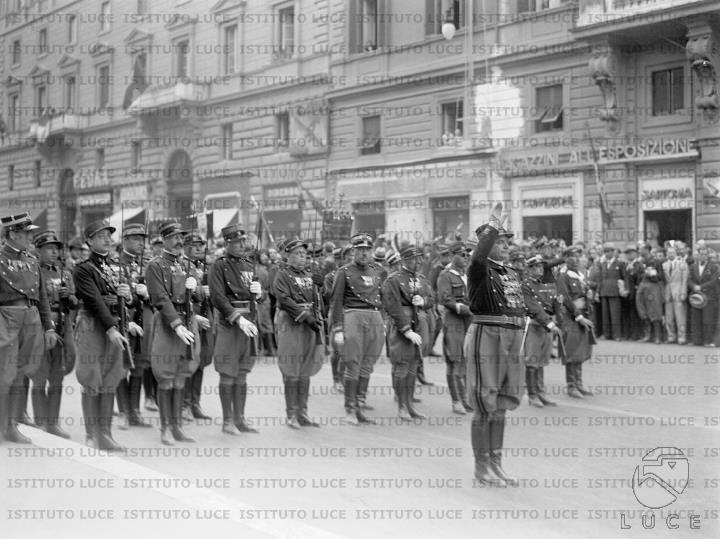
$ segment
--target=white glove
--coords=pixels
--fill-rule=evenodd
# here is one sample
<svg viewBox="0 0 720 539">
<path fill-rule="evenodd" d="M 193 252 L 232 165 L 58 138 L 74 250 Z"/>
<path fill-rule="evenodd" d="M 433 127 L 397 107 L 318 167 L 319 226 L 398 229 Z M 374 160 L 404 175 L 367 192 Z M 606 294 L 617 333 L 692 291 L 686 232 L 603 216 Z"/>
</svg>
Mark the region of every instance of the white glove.
<svg viewBox="0 0 720 539">
<path fill-rule="evenodd" d="M 251 293 L 257 296 L 261 296 L 262 294 L 262 288 L 260 282 L 256 281 L 252 281 L 250 285 L 249 289 Z"/>
<path fill-rule="evenodd" d="M 592 321 L 581 315 L 576 320 L 578 323 L 590 329 L 594 327 L 594 325 Z"/>
<path fill-rule="evenodd" d="M 135 290 L 136 294 L 146 299 L 149 297 L 147 286 L 144 284 L 140 283 L 136 285 Z"/>
<path fill-rule="evenodd" d="M 334 335 L 334 341 L 337 346 L 342 346 L 344 343 L 344 332 L 342 331 L 336 331 Z"/>
<path fill-rule="evenodd" d="M 423 297 L 419 295 L 414 295 L 412 298 L 412 305 L 415 306 L 419 307 L 423 307 L 425 303 L 425 301 Z"/>
<path fill-rule="evenodd" d="M 240 328 L 245 334 L 247 336 L 253 338 L 258 335 L 258 331 L 256 325 L 248 320 L 241 316 L 237 319 L 237 324 Z"/>
<path fill-rule="evenodd" d="M 203 330 L 207 330 L 210 326 L 210 322 L 208 318 L 199 315 L 195 315 L 196 320 L 199 328 Z"/>
<path fill-rule="evenodd" d="M 422 344 L 422 340 L 421 336 L 417 333 L 411 330 L 408 330 L 403 334 L 407 339 L 411 341 L 413 345 L 417 346 L 421 346 Z"/>
<path fill-rule="evenodd" d="M 210 296 L 210 292 L 209 285 L 201 285 L 203 296 L 207 298 L 208 297 Z"/>
<path fill-rule="evenodd" d="M 128 333 L 131 335 L 138 337 L 142 337 L 144 334 L 143 328 L 134 322 L 129 322 L 128 327 Z"/>
<path fill-rule="evenodd" d="M 194 340 L 194 334 L 183 325 L 182 324 L 175 327 L 175 332 L 180 339 L 187 345 L 193 344 Z"/>
<path fill-rule="evenodd" d="M 550 321 L 546 326 L 550 331 L 555 331 L 559 328 L 558 327 L 554 321 Z"/>
<path fill-rule="evenodd" d="M 116 290 L 117 295 L 122 297 L 128 301 L 132 301 L 132 294 L 129 286 L 130 285 L 122 283 L 124 284 L 119 284 Z"/>
<path fill-rule="evenodd" d="M 195 278 L 193 277 L 188 277 L 185 282 L 185 288 L 190 291 L 193 292 L 196 290 L 197 286 L 197 282 Z"/>
</svg>

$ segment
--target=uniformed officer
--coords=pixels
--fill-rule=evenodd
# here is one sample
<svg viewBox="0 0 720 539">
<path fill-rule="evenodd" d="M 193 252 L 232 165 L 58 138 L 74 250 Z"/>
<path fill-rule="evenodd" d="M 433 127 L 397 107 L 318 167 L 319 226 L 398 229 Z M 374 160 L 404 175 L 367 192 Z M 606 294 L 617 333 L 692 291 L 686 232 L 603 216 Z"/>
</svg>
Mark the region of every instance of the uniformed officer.
<svg viewBox="0 0 720 539">
<path fill-rule="evenodd" d="M 568 395 L 574 398 L 582 398 L 586 396 L 592 396 L 592 392 L 584 389 L 582 379 L 582 363 L 590 359 L 592 351 L 592 345 L 595 344 L 594 327 L 588 299 L 589 286 L 578 269 L 578 258 L 581 251 L 576 247 L 569 247 L 564 253 L 566 260 L 566 268 L 557 275 L 557 293 L 562 296 L 561 325 L 563 333 L 564 353 L 562 361 L 565 366 Z"/>
<path fill-rule="evenodd" d="M 122 231 L 122 242 L 118 270 L 121 275 L 121 281 L 129 285 L 133 294 L 133 300 L 128 306 L 128 335 L 129 345 L 133 355 L 133 366 L 119 384 L 116 393 L 117 405 L 121 416 L 117 427 L 122 430 L 126 430 L 131 426 L 149 428 L 153 426 L 144 420 L 140 411 L 140 396 L 144 373 L 150 367 L 149 354 L 143 349 L 144 339 L 143 321 L 145 305 L 149 299 L 149 293 L 142 274 L 142 258 L 145 240 L 147 236 L 144 225 L 140 224 L 131 224 L 124 227 Z"/>
<path fill-rule="evenodd" d="M 453 412 L 462 415 L 473 410 L 467 400 L 466 385 L 466 375 L 467 363 L 463 348 L 465 336 L 469 327 L 471 315 L 468 295 L 466 270 L 471 249 L 463 242 L 457 241 L 449 245 L 448 249 L 452 256 L 450 265 L 439 274 L 437 281 L 437 294 L 439 304 L 444 307 L 443 322 L 444 333 L 443 338 L 443 349 L 446 365 L 446 377 L 452 403 Z"/>
<path fill-rule="evenodd" d="M 559 303 L 563 299 L 558 297 L 555 282 L 544 282 L 545 267 L 543 257 L 539 255 L 535 255 L 526 261 L 527 272 L 523 287 L 524 300 L 526 305 L 527 313 L 531 320 L 528 326 L 525 342 L 526 381 L 529 404 L 536 407 L 554 406 L 557 404 L 545 397 L 543 368 L 549 364 L 552 351 L 553 334 L 561 333 L 554 316 L 558 313 Z"/>
<path fill-rule="evenodd" d="M 32 442 L 17 429 L 18 418 L 24 414 L 27 398 L 23 380 L 34 375 L 42 365 L 46 350 L 52 350 L 57 344 L 59 338 L 52 321 L 44 279 L 37 260 L 27 253 L 34 231 L 40 227 L 33 225 L 29 212 L 0 218 L 4 243 L 0 252 L 0 433 L 0 437 L 12 442 L 28 444 Z"/>
<path fill-rule="evenodd" d="M 220 374 L 219 391 L 223 417 L 222 432 L 235 436 L 241 432 L 259 432 L 248 424 L 244 416 L 247 394 L 247 374 L 251 372 L 258 352 L 257 338 L 258 332 L 254 317 L 256 310 L 253 303 L 263 296 L 260 282 L 254 280 L 254 264 L 245 253 L 247 236 L 240 224 L 231 224 L 221 230 L 226 246 L 225 255 L 221 257 L 211 266 L 209 274 L 210 297 L 215 310 L 216 333 L 213 357 L 216 371 Z"/>
<path fill-rule="evenodd" d="M 443 307 L 439 304 L 437 293 L 438 279 L 441 272 L 451 263 L 453 255 L 449 250 L 449 246 L 445 244 L 438 244 L 436 248 L 438 251 L 438 258 L 433 264 L 427 277 L 429 285 L 433 292 L 433 297 L 436 307 L 428 312 L 431 331 L 431 337 L 425 346 L 424 355 L 430 356 L 434 356 L 434 345 L 442 329 Z M 424 372 L 424 367 L 421 362 L 421 368 L 418 373 L 418 380 L 425 385 L 434 385 L 425 379 Z"/>
<path fill-rule="evenodd" d="M 72 274 L 79 303 L 75 329 L 77 355 L 76 376 L 82 387 L 82 407 L 86 432 L 86 442 L 97 449 L 110 450 L 120 450 L 124 449 L 113 439 L 111 430 L 114 399 L 117 386 L 126 375 L 127 366 L 123 361 L 123 350 L 130 345 L 120 322 L 122 305 L 120 298 L 129 304 L 133 299 L 130 285 L 121 282 L 119 267 L 109 265 L 108 256 L 113 243 L 111 236 L 115 231 L 107 219 L 90 223 L 84 231 L 91 253 L 87 260 L 78 264 Z"/>
<path fill-rule="evenodd" d="M 146 282 L 152 304 L 156 310 L 153 323 L 154 331 L 151 348 L 151 366 L 158 383 L 158 401 L 161 424 L 161 442 L 166 445 L 174 445 L 173 439 L 183 442 L 195 442 L 183 430 L 182 410 L 185 382 L 197 369 L 199 362 L 200 344 L 199 327 L 209 328 L 208 320 L 194 313 L 193 304 L 201 299 L 202 294 L 198 289 L 198 283 L 190 264 L 183 256 L 184 233 L 179 222 L 169 221 L 160 226 L 159 232 L 163 238 L 163 253 L 149 262 L 146 271 Z"/>
<path fill-rule="evenodd" d="M 334 251 L 337 267 L 326 274 L 324 281 L 323 290 L 324 303 L 326 310 L 326 320 L 332 320 L 332 293 L 336 274 L 338 268 L 352 262 L 352 246 L 348 244 L 341 248 L 336 248 Z M 335 342 L 333 329 L 328 327 L 328 331 L 330 338 L 331 358 L 331 369 L 335 391 L 344 392 L 344 387 L 343 383 L 344 375 L 344 365 L 342 359 L 342 349 Z"/>
<path fill-rule="evenodd" d="M 34 242 L 39 259 L 40 267 L 50 306 L 52 319 L 58 334 L 62 339 L 56 346 L 48 350 L 42 365 L 33 376 L 32 401 L 36 424 L 50 433 L 67 439 L 69 435 L 59 426 L 59 414 L 62 398 L 64 376 L 73 370 L 75 362 L 75 348 L 72 332 L 72 324 L 69 320 L 69 311 L 77 309 L 78 303 L 71 274 L 59 262 L 59 253 L 64 246 L 53 230 L 41 232 L 35 236 Z"/>
<path fill-rule="evenodd" d="M 506 264 L 511 233 L 503 228 L 502 202 L 493 208 L 489 222 L 476 229 L 478 241 L 468 268 L 468 291 L 472 316 L 465 342 L 465 353 L 468 360 L 468 391 L 475 412 L 471 423 L 471 437 L 475 461 L 475 477 L 481 484 L 517 486 L 518 482 L 506 474 L 501 464 L 506 411 L 517 408 L 522 397 L 524 369 L 519 355 L 524 325 L 525 307 L 520 281 L 516 272 Z"/>
<path fill-rule="evenodd" d="M 199 419 L 212 419 L 200 408 L 200 400 L 202 392 L 202 384 L 205 367 L 211 363 L 214 345 L 213 322 L 213 316 L 208 281 L 208 268 L 206 260 L 207 252 L 206 246 L 207 242 L 199 234 L 191 233 L 186 236 L 184 241 L 185 249 L 185 255 L 190 261 L 195 272 L 195 277 L 200 284 L 202 295 L 202 301 L 192 304 L 196 313 L 209 321 L 209 328 L 200 327 L 200 364 L 191 377 L 187 378 L 184 393 L 184 416 Z"/>
<path fill-rule="evenodd" d="M 358 406 L 360 401 L 364 402 L 373 368 L 382 350 L 384 339 L 384 327 L 381 312 L 382 302 L 380 292 L 380 269 L 371 263 L 373 242 L 372 237 L 368 234 L 361 233 L 350 238 L 353 249 L 353 262 L 340 268 L 335 276 L 332 302 L 334 339 L 337 346 L 342 347 L 343 361 L 345 366 L 344 379 L 344 388 L 346 420 L 349 424 L 356 425 L 373 421 L 367 418 Z"/>
<path fill-rule="evenodd" d="M 278 308 L 277 322 L 278 332 L 278 364 L 283 376 L 288 426 L 295 429 L 304 426 L 320 427 L 307 414 L 307 404 L 311 377 L 319 371 L 323 361 L 324 341 L 323 310 L 319 291 L 309 273 L 305 268 L 307 244 L 299 239 L 286 242 L 284 249 L 288 256 L 287 266 L 277 273 L 273 286 Z"/>
<path fill-rule="evenodd" d="M 68 242 L 69 257 L 66 262 L 66 267 L 68 271 L 72 271 L 77 264 L 87 259 L 89 255 L 89 250 L 87 245 L 80 236 L 76 236 Z"/>
<path fill-rule="evenodd" d="M 423 340 L 430 339 L 430 329 L 426 316 L 420 316 L 424 309 L 432 307 L 432 293 L 423 275 L 417 272 L 420 258 L 424 255 L 414 246 L 408 245 L 400 248 L 401 265 L 400 269 L 387 277 L 382 288 L 383 305 L 389 316 L 388 323 L 388 355 L 392 365 L 393 385 L 398 401 L 398 415 L 402 420 L 421 419 L 427 417 L 414 409 L 411 398 L 415 384 L 419 362 L 421 361 Z"/>
</svg>

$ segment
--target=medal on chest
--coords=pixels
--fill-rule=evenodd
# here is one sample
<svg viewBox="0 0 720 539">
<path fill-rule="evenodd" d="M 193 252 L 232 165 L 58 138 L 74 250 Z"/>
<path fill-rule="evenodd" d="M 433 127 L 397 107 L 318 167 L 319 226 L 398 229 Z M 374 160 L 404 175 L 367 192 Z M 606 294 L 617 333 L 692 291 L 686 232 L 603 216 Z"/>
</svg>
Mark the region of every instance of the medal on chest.
<svg viewBox="0 0 720 539">
<path fill-rule="evenodd" d="M 294 279 L 295 283 L 300 289 L 307 290 L 311 289 L 313 285 L 312 278 L 310 277 L 301 277 L 295 276 Z"/>
</svg>

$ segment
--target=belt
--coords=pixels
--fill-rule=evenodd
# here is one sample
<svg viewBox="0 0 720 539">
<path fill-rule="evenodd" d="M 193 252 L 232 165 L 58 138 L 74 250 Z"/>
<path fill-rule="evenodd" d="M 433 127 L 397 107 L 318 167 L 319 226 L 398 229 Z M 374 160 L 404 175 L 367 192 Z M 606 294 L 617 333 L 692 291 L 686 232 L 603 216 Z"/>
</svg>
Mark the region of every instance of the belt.
<svg viewBox="0 0 720 539">
<path fill-rule="evenodd" d="M 298 307 L 305 309 L 312 309 L 313 307 L 313 303 L 297 303 Z"/>
<path fill-rule="evenodd" d="M 231 306 L 235 308 L 241 308 L 239 309 L 246 308 L 250 309 L 251 302 L 249 301 L 243 301 L 237 300 L 239 301 L 230 301 Z"/>
<path fill-rule="evenodd" d="M 520 329 L 524 327 L 525 321 L 524 317 L 517 316 L 497 315 L 473 315 L 471 321 L 474 324 L 497 325 L 508 326 L 506 325 L 514 326 Z"/>
<path fill-rule="evenodd" d="M 20 298 L 15 300 L 10 301 L 0 304 L 0 307 L 36 307 L 39 305 L 39 301 L 31 299 L 25 298 Z"/>
<path fill-rule="evenodd" d="M 345 308 L 344 311 L 376 311 L 380 310 L 376 307 L 372 306 L 369 306 L 365 307 L 359 307 Z"/>
</svg>

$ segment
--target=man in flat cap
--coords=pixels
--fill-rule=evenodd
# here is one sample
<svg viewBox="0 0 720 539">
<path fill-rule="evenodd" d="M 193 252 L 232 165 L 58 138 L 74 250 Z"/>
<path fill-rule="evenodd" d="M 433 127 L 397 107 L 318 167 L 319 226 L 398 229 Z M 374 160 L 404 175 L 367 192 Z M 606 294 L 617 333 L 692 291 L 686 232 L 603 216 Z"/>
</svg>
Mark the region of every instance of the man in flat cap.
<svg viewBox="0 0 720 539">
<path fill-rule="evenodd" d="M 210 323 L 207 319 L 195 314 L 193 303 L 201 301 L 202 295 L 190 264 L 183 255 L 184 233 L 181 224 L 175 221 L 169 221 L 160 226 L 159 232 L 163 238 L 163 253 L 149 262 L 146 271 L 146 280 L 151 302 L 155 309 L 153 327 L 154 334 L 151 351 L 151 366 L 158 383 L 157 395 L 161 424 L 161 442 L 166 445 L 174 445 L 173 440 L 183 442 L 195 442 L 183 430 L 182 408 L 184 399 L 184 390 L 186 379 L 192 376 L 199 363 L 200 346 L 199 325 L 206 326 Z"/>
<path fill-rule="evenodd" d="M 366 398 L 370 376 L 382 350 L 384 339 L 384 327 L 381 313 L 382 303 L 380 291 L 380 269 L 372 263 L 373 240 L 369 234 L 361 233 L 350 238 L 353 249 L 353 262 L 340 268 L 335 276 L 332 298 L 332 320 L 335 344 L 343 349 L 345 410 L 347 423 L 352 425 L 375 422 L 365 416 L 359 405 L 362 402 L 367 410 Z"/>
<path fill-rule="evenodd" d="M 628 244 L 624 250 L 626 259 L 625 272 L 625 288 L 627 292 L 627 297 L 621 298 L 621 302 L 623 325 L 623 336 L 630 340 L 637 340 L 641 338 L 641 324 L 636 305 L 636 294 L 641 282 L 644 269 L 644 265 L 642 261 L 638 256 L 638 252 L 637 247 L 633 244 Z"/>
<path fill-rule="evenodd" d="M 506 264 L 511 233 L 502 228 L 506 217 L 502 213 L 502 203 L 497 203 L 493 209 L 488 223 L 475 230 L 478 241 L 471 258 L 468 270 L 468 292 L 472 316 L 465 343 L 465 353 L 468 360 L 468 391 L 474 411 L 471 427 L 471 437 L 475 461 L 475 479 L 483 485 L 518 485 L 517 480 L 507 475 L 501 465 L 506 411 L 516 409 L 521 401 L 524 382 L 524 367 L 519 356 L 525 320 L 525 305 L 520 281 L 516 272 Z"/>
<path fill-rule="evenodd" d="M 430 330 L 424 310 L 433 307 L 432 293 L 424 276 L 418 272 L 418 265 L 423 255 L 414 245 L 407 245 L 400 248 L 401 266 L 399 270 L 388 277 L 382 287 L 383 304 L 388 316 L 388 355 L 392 365 L 393 386 L 398 402 L 398 415 L 402 420 L 423 419 L 427 417 L 414 409 L 412 401 L 412 395 L 415 385 L 418 366 L 422 359 L 422 350 L 423 340 L 430 340 Z"/>
<path fill-rule="evenodd" d="M 75 332 L 77 354 L 76 375 L 82 387 L 82 406 L 86 432 L 86 443 L 97 449 L 116 451 L 124 449 L 113 439 L 111 430 L 114 399 L 118 384 L 126 375 L 126 367 L 123 362 L 123 351 L 129 344 L 121 325 L 123 302 L 131 303 L 133 298 L 130 286 L 122 282 L 119 267 L 109 264 L 108 256 L 113 244 L 112 235 L 115 231 L 107 219 L 90 223 L 85 229 L 85 237 L 91 251 L 89 258 L 77 265 L 73 273 L 73 278 L 79 303 Z"/>
<path fill-rule="evenodd" d="M 132 224 L 122 227 L 121 250 L 119 255 L 118 270 L 121 275 L 121 281 L 130 286 L 134 299 L 127 304 L 129 346 L 133 355 L 133 365 L 117 387 L 116 396 L 120 417 L 118 428 L 125 431 L 131 426 L 149 428 L 153 426 L 144 420 L 140 411 L 140 395 L 145 370 L 150 368 L 149 351 L 144 348 L 144 312 L 149 296 L 143 273 L 142 260 L 147 235 L 143 224 Z"/>
<path fill-rule="evenodd" d="M 46 350 L 51 350 L 58 344 L 58 335 L 53 324 L 44 280 L 38 261 L 27 253 L 33 233 L 39 228 L 33 224 L 29 213 L 5 216 L 0 219 L 4 243 L 0 252 L 0 437 L 12 442 L 29 444 L 31 440 L 19 432 L 17 425 L 19 418 L 24 415 L 27 399 L 25 380 L 33 376 L 42 365 Z"/>
<path fill-rule="evenodd" d="M 462 415 L 473 410 L 467 400 L 466 383 L 466 358 L 464 352 L 464 339 L 470 324 L 471 316 L 467 287 L 467 280 L 466 271 L 471 250 L 464 242 L 455 241 L 448 248 L 452 257 L 450 265 L 440 273 L 437 283 L 438 303 L 443 306 L 443 352 L 446 364 L 446 377 L 451 399 L 453 412 Z"/>
<path fill-rule="evenodd" d="M 323 311 L 321 295 L 310 274 L 305 268 L 307 262 L 306 243 L 299 239 L 287 241 L 284 247 L 288 259 L 286 267 L 278 272 L 273 285 L 278 307 L 277 324 L 278 346 L 278 365 L 283 376 L 288 427 L 296 429 L 305 426 L 320 427 L 308 415 L 307 409 L 310 384 L 310 378 L 319 371 L 323 361 L 324 340 Z"/>
<path fill-rule="evenodd" d="M 343 247 L 335 249 L 334 254 L 336 261 L 336 268 L 334 269 L 325 276 L 323 288 L 323 295 L 326 312 L 326 320 L 333 320 L 332 307 L 332 293 L 337 269 L 352 262 L 353 253 L 351 244 L 348 244 Z M 342 348 L 335 343 L 334 334 L 331 328 L 328 328 L 330 340 L 330 361 L 334 387 L 337 392 L 344 392 L 343 378 L 344 372 L 344 366 L 342 360 Z"/>
<path fill-rule="evenodd" d="M 63 438 L 69 438 L 68 434 L 59 425 L 59 414 L 62 398 L 64 376 L 73 370 L 75 362 L 75 344 L 73 339 L 72 324 L 69 320 L 69 313 L 77 309 L 78 303 L 71 273 L 62 267 L 58 256 L 64 246 L 53 230 L 47 230 L 36 235 L 34 241 L 42 275 L 51 309 L 51 316 L 57 332 L 63 340 L 46 352 L 42 366 L 32 377 L 32 401 L 36 424 L 50 433 Z"/>
<path fill-rule="evenodd" d="M 220 374 L 219 391 L 223 417 L 222 432 L 231 435 L 237 435 L 241 432 L 254 433 L 259 432 L 249 425 L 245 418 L 245 409 L 247 394 L 247 375 L 252 371 L 258 350 L 257 338 L 258 334 L 255 303 L 264 296 L 260 282 L 255 279 L 253 261 L 247 257 L 246 248 L 247 235 L 240 224 L 231 224 L 221 230 L 226 247 L 225 255 L 219 258 L 211 267 L 209 273 L 209 283 L 211 302 L 215 309 L 216 333 L 213 357 L 216 371 Z"/>
<path fill-rule="evenodd" d="M 614 244 L 607 241 L 603 246 L 604 258 L 601 262 L 598 288 L 598 292 L 602 305 L 602 323 L 604 336 L 609 340 L 622 341 L 621 298 L 628 294 L 624 287 L 625 279 L 625 265 L 617 256 L 617 250 Z"/>
</svg>

